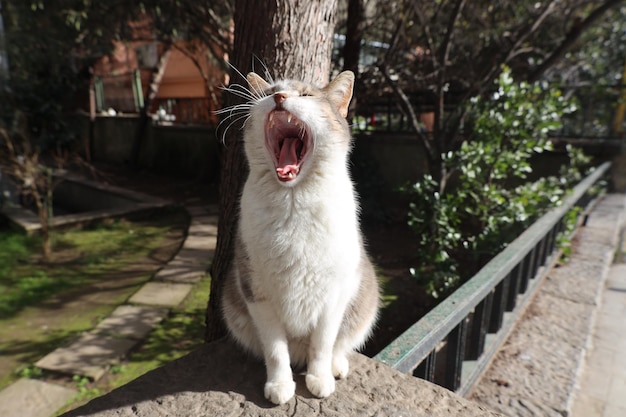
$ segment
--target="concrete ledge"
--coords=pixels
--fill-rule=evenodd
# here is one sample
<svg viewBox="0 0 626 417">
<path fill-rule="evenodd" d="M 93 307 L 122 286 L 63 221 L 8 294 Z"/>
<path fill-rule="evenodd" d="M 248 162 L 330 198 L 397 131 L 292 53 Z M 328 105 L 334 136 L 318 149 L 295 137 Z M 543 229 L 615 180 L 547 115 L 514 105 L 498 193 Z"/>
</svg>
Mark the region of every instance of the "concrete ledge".
<svg viewBox="0 0 626 417">
<path fill-rule="evenodd" d="M 65 209 L 70 209 L 74 213 L 55 215 L 50 221 L 50 226 L 55 228 L 70 225 L 87 224 L 100 219 L 125 216 L 142 212 L 159 209 L 173 205 L 169 201 L 146 194 L 91 180 L 80 175 L 63 170 L 54 170 L 54 177 L 60 181 L 54 190 L 54 201 L 62 202 Z M 0 215 L 4 215 L 12 223 L 27 233 L 34 233 L 42 229 L 37 213 L 19 205 L 14 195 L 6 204 L 0 207 Z"/>
<path fill-rule="evenodd" d="M 274 406 L 263 398 L 265 371 L 263 364 L 240 350 L 229 340 L 223 339 L 206 346 L 182 358 L 150 372 L 108 394 L 62 416 L 66 417 L 87 416 L 109 417 L 140 416 L 305 416 L 414 416 L 419 417 L 465 416 L 463 417 L 500 415 L 433 384 L 398 372 L 362 355 L 354 354 L 351 358 L 351 372 L 348 378 L 337 382 L 337 391 L 327 399 L 314 399 L 306 389 L 303 376 L 296 376 L 297 396 L 282 406 Z"/>
</svg>

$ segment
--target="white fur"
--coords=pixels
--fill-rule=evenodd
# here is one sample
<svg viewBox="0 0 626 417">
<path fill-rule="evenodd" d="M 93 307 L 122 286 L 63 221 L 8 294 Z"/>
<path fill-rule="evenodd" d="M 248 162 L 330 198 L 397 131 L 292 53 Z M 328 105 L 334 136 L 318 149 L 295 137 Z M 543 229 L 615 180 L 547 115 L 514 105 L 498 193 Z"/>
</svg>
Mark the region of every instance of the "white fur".
<svg viewBox="0 0 626 417">
<path fill-rule="evenodd" d="M 303 167 L 295 185 L 285 185 L 278 181 L 264 143 L 264 122 L 268 112 L 275 107 L 271 96 L 265 98 L 252 109 L 245 140 L 245 147 L 250 169 L 249 179 L 245 185 L 241 201 L 241 232 L 249 253 L 259 291 L 269 298 L 283 324 L 289 331 L 289 336 L 296 337 L 307 335 L 316 324 L 322 311 L 336 304 L 338 309 L 344 308 L 356 292 L 359 281 L 354 275 L 361 256 L 358 230 L 357 210 L 353 188 L 347 169 L 347 153 L 336 150 L 337 142 L 344 142 L 345 138 L 333 138 L 338 132 L 328 132 L 318 106 L 305 98 L 295 97 L 286 101 L 284 108 L 308 124 L 316 135 L 315 148 Z"/>
<path fill-rule="evenodd" d="M 361 278 L 358 273 L 362 252 L 357 215 L 358 209 L 347 167 L 347 157 L 349 149 L 349 132 L 341 121 L 328 122 L 329 117 L 340 117 L 338 112 L 326 112 L 315 98 L 303 97 L 279 81 L 278 90 L 289 96 L 282 107 L 306 123 L 314 135 L 314 146 L 295 180 L 285 183 L 278 180 L 273 162 L 265 145 L 265 119 L 276 106 L 271 95 L 260 99 L 251 107 L 244 134 L 244 145 L 250 171 L 241 199 L 240 226 L 241 239 L 249 258 L 252 291 L 256 300 L 246 304 L 254 325 L 267 368 L 265 395 L 270 401 L 279 404 L 288 401 L 296 391 L 289 362 L 307 360 L 306 384 L 311 393 L 319 397 L 326 397 L 335 390 L 335 377 L 346 377 L 349 367 L 346 354 L 364 342 L 369 328 L 351 340 L 336 341 L 347 308 L 359 290 Z M 231 330 L 240 342 L 254 350 L 252 337 L 244 332 L 237 335 L 235 318 L 226 318 Z"/>
</svg>

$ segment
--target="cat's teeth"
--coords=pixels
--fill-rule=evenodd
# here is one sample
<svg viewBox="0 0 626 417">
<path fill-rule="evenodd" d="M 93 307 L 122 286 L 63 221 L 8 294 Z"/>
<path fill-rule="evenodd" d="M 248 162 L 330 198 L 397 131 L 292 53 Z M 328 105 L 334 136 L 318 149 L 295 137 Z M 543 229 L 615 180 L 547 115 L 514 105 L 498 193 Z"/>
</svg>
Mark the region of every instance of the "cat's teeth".
<svg viewBox="0 0 626 417">
<path fill-rule="evenodd" d="M 292 117 L 292 116 L 290 113 L 287 117 L 287 122 L 290 123 L 291 123 Z"/>
<path fill-rule="evenodd" d="M 274 117 L 274 113 L 270 113 L 269 116 L 269 121 L 270 123 L 273 122 Z"/>
</svg>

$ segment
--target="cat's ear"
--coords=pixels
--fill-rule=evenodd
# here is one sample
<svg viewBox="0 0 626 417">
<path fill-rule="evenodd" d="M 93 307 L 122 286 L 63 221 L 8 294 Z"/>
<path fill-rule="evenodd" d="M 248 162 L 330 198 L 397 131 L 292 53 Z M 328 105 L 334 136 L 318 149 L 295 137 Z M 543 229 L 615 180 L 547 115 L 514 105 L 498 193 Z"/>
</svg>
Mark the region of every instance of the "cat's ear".
<svg viewBox="0 0 626 417">
<path fill-rule="evenodd" d="M 355 77 L 353 71 L 344 71 L 331 81 L 330 84 L 323 89 L 327 94 L 330 100 L 337 108 L 342 117 L 347 117 L 349 104 L 352 97 Z"/>
<path fill-rule="evenodd" d="M 262 77 L 253 72 L 248 73 L 246 78 L 249 85 L 251 91 L 254 95 L 258 97 L 262 97 L 266 94 L 262 93 L 270 87 L 270 86 Z"/>
</svg>

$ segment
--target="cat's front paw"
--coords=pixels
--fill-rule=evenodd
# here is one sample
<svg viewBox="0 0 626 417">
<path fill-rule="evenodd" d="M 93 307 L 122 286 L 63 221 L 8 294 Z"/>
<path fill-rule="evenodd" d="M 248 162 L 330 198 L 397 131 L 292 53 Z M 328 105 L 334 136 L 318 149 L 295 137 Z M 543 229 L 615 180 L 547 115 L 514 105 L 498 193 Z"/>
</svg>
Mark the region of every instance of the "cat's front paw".
<svg viewBox="0 0 626 417">
<path fill-rule="evenodd" d="M 317 376 L 319 375 L 309 374 L 306 375 L 306 385 L 309 391 L 315 396 L 319 398 L 323 398 L 327 397 L 332 394 L 335 390 L 335 379 L 330 373 Z"/>
<path fill-rule="evenodd" d="M 349 370 L 349 362 L 346 356 L 342 355 L 334 355 L 332 365 L 332 370 L 334 377 L 342 379 L 348 376 Z"/>
<path fill-rule="evenodd" d="M 295 381 L 283 381 L 281 382 L 267 382 L 265 385 L 264 392 L 265 398 L 275 404 L 280 405 L 285 403 L 293 397 L 295 393 Z"/>
</svg>

